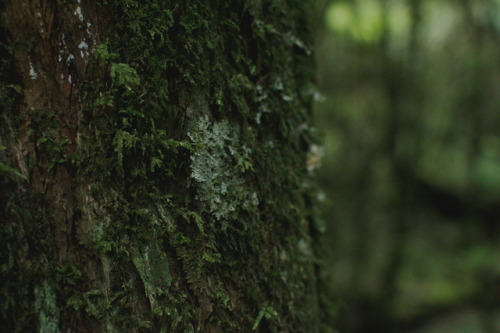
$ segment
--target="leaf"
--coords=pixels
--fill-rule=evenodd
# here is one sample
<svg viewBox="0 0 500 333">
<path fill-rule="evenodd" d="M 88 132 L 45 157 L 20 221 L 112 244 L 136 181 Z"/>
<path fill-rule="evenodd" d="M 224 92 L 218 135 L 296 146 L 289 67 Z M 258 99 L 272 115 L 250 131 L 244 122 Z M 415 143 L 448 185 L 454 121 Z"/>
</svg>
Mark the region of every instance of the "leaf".
<svg viewBox="0 0 500 333">
<path fill-rule="evenodd" d="M 139 85 L 140 79 L 135 69 L 124 63 L 113 63 L 111 66 L 110 74 L 113 80 L 113 83 L 117 86 L 121 86 L 126 88 L 130 90 L 134 87 Z"/>
<path fill-rule="evenodd" d="M 255 320 L 253 325 L 252 330 L 256 330 L 258 327 L 260 323 L 263 318 L 270 319 L 278 315 L 277 311 L 271 306 L 266 304 L 262 307 L 257 316 Z"/>
<path fill-rule="evenodd" d="M 0 174 L 12 174 L 22 178 L 26 180 L 28 179 L 27 176 L 24 175 L 19 171 L 1 162 L 0 163 Z"/>
</svg>

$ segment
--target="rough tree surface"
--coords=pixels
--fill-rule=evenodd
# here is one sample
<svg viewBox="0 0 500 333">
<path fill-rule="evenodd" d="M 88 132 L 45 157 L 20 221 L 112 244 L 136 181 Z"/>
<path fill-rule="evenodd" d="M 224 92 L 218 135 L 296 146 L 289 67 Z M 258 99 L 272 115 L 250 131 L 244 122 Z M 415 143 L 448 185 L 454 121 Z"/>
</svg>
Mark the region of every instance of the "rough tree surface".
<svg viewBox="0 0 500 333">
<path fill-rule="evenodd" d="M 315 139 L 309 125 L 309 107 L 312 94 L 309 15 L 311 4 L 306 1 L 241 1 L 38 0 L 1 0 L 0 67 L 0 275 L 0 325 L 3 332 L 232 332 L 314 332 L 320 330 L 314 241 L 319 230 L 313 211 L 313 189 L 306 169 L 307 151 Z"/>
</svg>

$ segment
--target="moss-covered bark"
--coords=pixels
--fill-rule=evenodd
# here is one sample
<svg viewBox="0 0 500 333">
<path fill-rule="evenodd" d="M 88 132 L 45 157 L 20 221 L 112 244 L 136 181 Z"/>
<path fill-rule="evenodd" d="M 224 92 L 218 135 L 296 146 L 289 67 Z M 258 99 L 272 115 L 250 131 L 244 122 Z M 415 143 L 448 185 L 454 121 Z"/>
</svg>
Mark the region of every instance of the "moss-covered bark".
<svg viewBox="0 0 500 333">
<path fill-rule="evenodd" d="M 173 332 L 316 332 L 318 325 L 314 240 L 318 230 L 311 208 L 313 196 L 306 169 L 306 155 L 313 136 L 309 124 L 309 105 L 312 92 L 308 1 L 213 1 L 61 0 L 55 1 L 5 0 L 1 2 L 2 21 L 0 102 L 2 106 L 0 128 L 0 188 L 1 326 L 9 331 L 44 331 L 113 332 L 136 331 Z"/>
</svg>

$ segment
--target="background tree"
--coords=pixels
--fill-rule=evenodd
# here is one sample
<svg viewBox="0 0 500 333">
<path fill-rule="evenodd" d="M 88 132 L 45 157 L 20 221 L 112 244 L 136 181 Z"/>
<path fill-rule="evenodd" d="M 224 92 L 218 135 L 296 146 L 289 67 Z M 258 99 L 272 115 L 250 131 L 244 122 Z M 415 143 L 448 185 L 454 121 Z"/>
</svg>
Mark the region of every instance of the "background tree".
<svg viewBox="0 0 500 333">
<path fill-rule="evenodd" d="M 315 196 L 306 171 L 306 153 L 315 138 L 309 124 L 309 109 L 312 92 L 310 5 L 307 1 L 231 1 L 39 0 L 2 0 L 1 4 L 0 165 L 1 325 L 3 331 L 154 332 L 314 332 L 319 330 L 318 288 L 314 241 L 321 229 L 311 210 Z"/>
<path fill-rule="evenodd" d="M 499 83 L 499 2 L 486 0 L 441 1 L 431 0 L 353 0 L 349 1 L 328 1 L 325 7 L 325 29 L 318 39 L 318 68 L 319 86 L 327 101 L 317 104 L 318 127 L 325 133 L 325 159 L 320 179 L 331 202 L 328 220 L 331 258 L 332 288 L 343 301 L 339 316 L 339 330 L 347 332 L 495 332 L 500 329 L 498 292 L 500 284 L 500 229 L 500 190 Z"/>
</svg>

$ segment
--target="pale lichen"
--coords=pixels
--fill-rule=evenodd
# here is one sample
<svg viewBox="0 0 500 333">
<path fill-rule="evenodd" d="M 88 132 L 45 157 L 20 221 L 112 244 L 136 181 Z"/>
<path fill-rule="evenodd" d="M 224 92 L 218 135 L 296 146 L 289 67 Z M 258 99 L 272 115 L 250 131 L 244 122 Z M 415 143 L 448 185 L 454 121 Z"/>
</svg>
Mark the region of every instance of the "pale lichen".
<svg viewBox="0 0 500 333">
<path fill-rule="evenodd" d="M 36 80 L 38 77 L 38 75 L 36 71 L 30 58 L 29 57 L 28 61 L 30 69 L 29 73 L 30 77 L 32 80 Z"/>
<path fill-rule="evenodd" d="M 73 14 L 77 16 L 78 16 L 78 17 L 81 23 L 82 22 L 84 21 L 84 19 L 81 8 L 79 5 L 74 12 Z"/>
<path fill-rule="evenodd" d="M 88 51 L 89 45 L 83 40 L 79 43 L 78 47 L 80 50 L 81 59 L 89 56 L 89 52 Z"/>
<path fill-rule="evenodd" d="M 51 285 L 47 281 L 43 281 L 42 285 L 37 285 L 35 288 L 35 310 L 38 315 L 38 331 L 40 332 L 53 333 L 60 332 L 59 327 L 59 311 L 57 306 L 56 295 Z"/>
<path fill-rule="evenodd" d="M 194 127 L 188 134 L 189 138 L 200 147 L 191 154 L 191 178 L 197 183 L 197 192 L 196 199 L 204 205 L 203 209 L 207 210 L 218 220 L 230 221 L 238 217 L 239 210 L 251 211 L 258 206 L 259 201 L 256 193 L 248 189 L 243 176 L 243 172 L 238 166 L 238 160 L 249 159 L 243 156 L 242 147 L 239 143 L 240 137 L 240 131 L 238 126 L 230 124 L 228 120 L 216 121 L 210 120 L 206 114 L 199 118 Z"/>
</svg>

